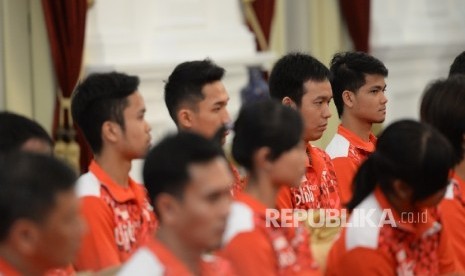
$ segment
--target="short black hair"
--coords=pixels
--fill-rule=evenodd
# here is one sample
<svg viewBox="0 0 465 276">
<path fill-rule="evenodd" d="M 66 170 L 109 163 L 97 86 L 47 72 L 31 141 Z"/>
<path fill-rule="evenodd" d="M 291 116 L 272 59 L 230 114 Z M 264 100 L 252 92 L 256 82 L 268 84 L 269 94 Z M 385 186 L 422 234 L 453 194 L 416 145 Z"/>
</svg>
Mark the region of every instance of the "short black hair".
<svg viewBox="0 0 465 276">
<path fill-rule="evenodd" d="M 132 76 L 116 72 L 109 73 L 95 73 L 90 75 L 82 82 L 77 86 L 72 97 L 72 114 L 76 123 L 82 130 L 94 154 L 99 154 L 103 146 L 101 135 L 102 124 L 107 121 L 112 121 L 118 123 L 125 130 L 124 114 L 124 110 L 129 104 L 127 97 L 136 92 L 139 85 L 139 78 L 136 76 Z"/>
<path fill-rule="evenodd" d="M 449 74 L 449 76 L 451 76 L 455 74 L 464 74 L 465 76 L 465 51 L 464 51 L 458 55 L 454 60 L 450 67 Z"/>
<path fill-rule="evenodd" d="M 232 154 L 235 160 L 247 170 L 253 171 L 253 154 L 261 147 L 270 147 L 270 159 L 274 160 L 278 158 L 285 152 L 291 149 L 295 146 L 302 140 L 303 124 L 300 114 L 295 110 L 289 107 L 285 106 L 274 100 L 264 100 L 244 105 L 241 109 L 234 125 L 234 129 L 235 135 L 233 139 Z"/>
<path fill-rule="evenodd" d="M 301 105 L 301 101 L 304 94 L 304 83 L 310 80 L 318 82 L 329 81 L 331 76 L 330 72 L 326 66 L 315 58 L 310 55 L 302 53 L 289 53 L 278 60 L 275 64 L 270 74 L 269 81 L 269 88 L 271 97 L 281 102 L 284 97 L 288 97 L 294 101 L 298 107 Z"/>
<path fill-rule="evenodd" d="M 420 110 L 420 116 L 422 121 L 432 125 L 448 138 L 452 145 L 455 151 L 454 158 L 455 164 L 459 163 L 464 159 L 464 152 L 463 145 L 465 130 L 465 75 L 454 75 L 447 79 L 440 79 L 435 81 L 428 85 L 423 94 Z"/>
<path fill-rule="evenodd" d="M 378 185 L 384 194 L 392 193 L 394 180 L 401 180 L 412 189 L 414 202 L 424 199 L 445 188 L 448 184 L 449 172 L 453 167 L 453 150 L 448 140 L 438 131 L 429 125 L 411 120 L 401 120 L 389 125 L 382 133 L 377 141 L 376 149 L 360 167 L 354 179 L 354 191 L 353 196 L 347 207 L 351 211 L 368 196 Z"/>
<path fill-rule="evenodd" d="M 225 70 L 208 59 L 199 61 L 190 61 L 182 63 L 176 66 L 166 82 L 165 87 L 165 102 L 170 115 L 174 122 L 178 124 L 176 114 L 181 104 L 187 103 L 196 109 L 196 104 L 204 98 L 202 90 L 205 85 L 221 80 L 224 76 Z"/>
<path fill-rule="evenodd" d="M 1 161 L 0 172 L 0 241 L 2 241 L 7 237 L 11 227 L 17 219 L 25 218 L 40 223 L 46 220 L 49 213 L 55 205 L 57 195 L 62 192 L 72 191 L 77 177 L 73 170 L 62 162 L 55 158 L 50 156 L 26 152 L 16 152 L 18 153 L 8 155 Z"/>
<path fill-rule="evenodd" d="M 0 154 L 6 154 L 10 152 L 19 150 L 23 145 L 26 142 L 30 139 L 34 138 L 39 139 L 47 143 L 53 148 L 53 140 L 42 126 L 36 122 L 30 119 L 20 115 L 13 113 L 2 111 L 0 114 Z"/>
<path fill-rule="evenodd" d="M 155 203 L 157 198 L 160 194 L 165 193 L 172 195 L 178 198 L 182 198 L 186 186 L 190 180 L 189 169 L 189 165 L 208 162 L 218 157 L 223 158 L 223 152 L 219 144 L 205 138 L 197 134 L 190 132 L 182 131 L 177 134 L 167 136 L 157 144 L 154 148 L 150 150 L 145 160 L 143 171 L 143 179 L 150 198 L 153 202 L 156 214 L 159 215 Z"/>
<path fill-rule="evenodd" d="M 376 58 L 364 52 L 343 52 L 335 54 L 330 63 L 330 70 L 332 74 L 331 84 L 333 92 L 335 106 L 336 106 L 339 117 L 341 117 L 343 113 L 344 103 L 342 97 L 343 91 L 348 90 L 356 93 L 365 83 L 365 79 L 366 75 L 380 75 L 386 77 L 388 76 L 388 70 L 382 62 Z"/>
</svg>

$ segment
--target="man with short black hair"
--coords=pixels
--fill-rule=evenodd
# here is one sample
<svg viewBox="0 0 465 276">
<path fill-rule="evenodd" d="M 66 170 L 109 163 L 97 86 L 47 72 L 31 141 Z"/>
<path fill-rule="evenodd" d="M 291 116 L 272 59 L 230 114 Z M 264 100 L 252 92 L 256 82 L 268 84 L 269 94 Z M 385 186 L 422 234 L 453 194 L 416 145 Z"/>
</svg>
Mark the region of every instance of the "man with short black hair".
<svg viewBox="0 0 465 276">
<path fill-rule="evenodd" d="M 219 248 L 232 201 L 230 186 L 233 180 L 228 164 L 223 155 L 221 147 L 215 143 L 197 134 L 186 132 L 181 132 L 176 135 L 167 137 L 152 149 L 146 158 L 143 172 L 144 182 L 147 188 L 160 224 L 159 229 L 135 255 L 122 268 L 119 275 L 230 275 L 230 268 L 224 260 L 212 255 L 205 255 L 205 253 Z"/>
<path fill-rule="evenodd" d="M 89 227 L 89 231 L 85 236 L 77 259 L 74 264 L 76 270 L 100 270 L 107 267 L 119 265 L 128 259 L 139 246 L 141 241 L 155 230 L 155 219 L 144 188 L 129 177 L 132 160 L 144 157 L 149 149 L 151 139 L 150 132 L 151 128 L 144 118 L 145 112 L 145 105 L 142 96 L 138 90 L 139 81 L 138 77 L 115 72 L 92 74 L 77 86 L 72 98 L 72 112 L 75 122 L 82 130 L 94 154 L 94 159 L 89 167 L 89 172 L 80 177 L 77 186 L 78 195 L 81 199 L 82 213 Z"/>
<path fill-rule="evenodd" d="M 189 61 L 177 65 L 167 80 L 165 87 L 165 102 L 171 117 L 180 131 L 190 131 L 198 133 L 208 139 L 217 138 L 224 144 L 229 131 L 230 116 L 226 108 L 229 100 L 229 96 L 222 81 L 225 70 L 214 63 L 210 59 L 205 60 Z M 230 164 L 234 177 L 234 183 L 231 190 L 232 194 L 236 194 L 244 189 L 245 183 L 234 165 Z M 217 133 L 220 129 L 224 129 L 223 133 Z"/>
<path fill-rule="evenodd" d="M 79 203 L 74 189 L 76 176 L 72 170 L 60 161 L 52 157 L 41 154 L 21 152 L 17 151 L 14 155 L 9 155 L 1 162 L 0 171 L 0 275 L 43 275 L 51 269 L 68 266 L 73 260 L 78 250 L 85 227 L 79 212 Z"/>
<path fill-rule="evenodd" d="M 361 52 L 345 52 L 335 54 L 331 62 L 330 68 L 332 75 L 331 83 L 333 90 L 334 100 L 341 122 L 335 135 L 325 150 L 332 159 L 335 169 L 342 203 L 346 204 L 352 197 L 352 184 L 354 176 L 362 162 L 375 150 L 376 138 L 372 132 L 373 123 L 381 123 L 385 121 L 387 99 L 385 95 L 386 86 L 385 79 L 388 75 L 388 70 L 382 62 L 371 55 Z"/>
</svg>

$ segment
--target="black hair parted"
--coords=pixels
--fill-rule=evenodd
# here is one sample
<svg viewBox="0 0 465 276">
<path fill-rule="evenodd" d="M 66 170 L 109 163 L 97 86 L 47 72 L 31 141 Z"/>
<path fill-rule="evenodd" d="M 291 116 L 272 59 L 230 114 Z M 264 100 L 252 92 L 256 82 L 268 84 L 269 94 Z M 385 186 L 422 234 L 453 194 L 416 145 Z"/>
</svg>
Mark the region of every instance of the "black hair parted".
<svg viewBox="0 0 465 276">
<path fill-rule="evenodd" d="M 247 104 L 242 107 L 234 126 L 235 135 L 233 139 L 232 154 L 235 160 L 246 169 L 253 172 L 253 156 L 256 151 L 263 147 L 268 147 L 270 150 L 270 157 L 272 161 L 278 158 L 285 152 L 293 148 L 302 140 L 303 126 L 302 118 L 298 112 L 289 107 L 285 106 L 274 100 L 264 100 L 258 102 Z"/>
<path fill-rule="evenodd" d="M 189 169 L 189 165 L 208 162 L 218 157 L 224 158 L 223 151 L 220 145 L 216 142 L 207 139 L 195 133 L 182 131 L 177 134 L 168 136 L 161 140 L 148 154 L 145 160 L 143 171 L 143 177 L 150 199 L 154 201 L 155 212 L 159 215 L 155 204 L 157 196 L 162 193 L 167 193 L 181 199 L 186 186 L 190 180 Z"/>
<path fill-rule="evenodd" d="M 331 84 L 333 92 L 334 102 L 336 106 L 339 117 L 341 117 L 343 113 L 344 101 L 343 103 L 342 95 L 343 91 L 348 90 L 356 93 L 365 83 L 365 79 L 366 75 L 380 75 L 386 77 L 388 76 L 388 70 L 382 62 L 376 58 L 364 52 L 342 52 L 335 54 L 330 63 L 330 70 L 332 75 Z"/>
<path fill-rule="evenodd" d="M 446 79 L 440 79 L 433 82 L 428 85 L 423 94 L 420 109 L 420 116 L 422 121 L 431 125 L 438 129 L 450 142 L 454 149 L 454 163 L 458 164 L 464 159 L 464 150 L 463 145 L 465 130 L 465 75 L 456 74 Z"/>
<path fill-rule="evenodd" d="M 202 90 L 205 85 L 221 80 L 225 74 L 225 70 L 217 65 L 212 61 L 208 59 L 203 60 L 184 62 L 176 66 L 166 82 L 164 92 L 166 106 L 173 121 L 177 124 L 177 116 L 176 114 L 181 104 L 187 104 L 191 106 L 195 109 L 197 103 L 203 99 L 204 97 Z"/>
<path fill-rule="evenodd" d="M 20 115 L 6 111 L 2 111 L 0 114 L 0 154 L 6 154 L 12 151 L 16 151 L 20 149 L 24 143 L 33 138 L 42 140 L 50 145 L 50 147 L 53 147 L 53 141 L 52 139 L 43 127 L 36 122 L 30 119 Z"/>
<path fill-rule="evenodd" d="M 296 52 L 298 53 L 289 53 L 278 60 L 273 67 L 269 79 L 269 88 L 271 97 L 281 102 L 284 97 L 288 97 L 294 101 L 298 107 L 301 105 L 301 101 L 304 94 L 304 83 L 310 80 L 317 82 L 329 81 L 331 77 L 330 72 L 327 67 L 315 58 L 308 54 Z"/>
<path fill-rule="evenodd" d="M 73 191 L 75 182 L 77 177 L 74 171 L 61 161 L 50 156 L 35 153 L 25 152 L 18 152 L 4 156 L 1 161 L 0 172 L 0 241 L 3 241 L 7 236 L 11 227 L 17 219 L 28 219 L 40 223 L 47 220 L 48 213 L 55 207 L 57 195 L 62 192 Z"/>
<path fill-rule="evenodd" d="M 71 107 L 73 119 L 82 131 L 93 152 L 97 155 L 101 151 L 103 144 L 101 137 L 101 131 L 103 123 L 107 121 L 112 121 L 118 123 L 123 129 L 125 128 L 124 115 L 124 110 L 129 104 L 127 97 L 136 92 L 139 85 L 139 78 L 136 76 L 132 76 L 116 72 L 108 73 L 95 73 L 88 76 L 85 80 L 78 84 L 73 94 Z"/>
</svg>

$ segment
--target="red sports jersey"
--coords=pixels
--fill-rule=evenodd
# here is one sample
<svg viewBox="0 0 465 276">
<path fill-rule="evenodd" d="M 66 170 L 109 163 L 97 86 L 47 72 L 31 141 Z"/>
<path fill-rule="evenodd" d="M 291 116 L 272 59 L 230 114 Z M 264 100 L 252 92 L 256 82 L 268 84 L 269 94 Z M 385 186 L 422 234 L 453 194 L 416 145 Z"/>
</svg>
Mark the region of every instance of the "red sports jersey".
<svg viewBox="0 0 465 276">
<path fill-rule="evenodd" d="M 150 276 L 154 275 L 173 276 L 194 276 L 183 263 L 167 248 L 159 241 L 153 238 L 147 240 L 146 244 L 137 251 L 119 271 L 118 275 L 123 276 L 134 276 L 132 275 L 143 276 L 145 275 Z M 201 276 L 213 276 L 219 275 L 230 276 L 234 275 L 229 262 L 217 256 L 211 255 L 204 255 L 200 262 Z"/>
<path fill-rule="evenodd" d="M 19 276 L 22 274 L 2 258 L 0 256 L 0 276 Z"/>
<path fill-rule="evenodd" d="M 327 275 L 438 275 L 452 272 L 456 270 L 453 256 L 448 242 L 446 233 L 435 217 L 425 210 L 424 216 L 402 216 L 394 210 L 380 190 L 376 189 L 373 193 L 360 203 L 352 213 L 348 223 L 353 224 L 345 228 L 331 249 L 327 262 Z M 372 225 L 364 219 L 368 217 Z M 394 226 L 389 223 L 382 223 L 392 221 Z"/>
<path fill-rule="evenodd" d="M 465 181 L 459 177 L 456 173 L 454 173 L 447 188 L 445 196 L 439 206 L 439 210 L 445 230 L 449 233 L 449 236 L 453 239 L 452 246 L 456 259 L 462 271 L 464 271 L 465 265 L 465 188 Z"/>
<path fill-rule="evenodd" d="M 74 263 L 76 271 L 89 270 L 97 271 L 104 268 L 120 264 L 128 259 L 140 245 L 146 236 L 154 233 L 156 225 L 153 209 L 148 200 L 145 187 L 129 179 L 129 187 L 124 188 L 115 183 L 102 169 L 96 162 L 92 161 L 88 172 L 80 177 L 77 184 L 77 192 L 81 202 L 82 213 L 88 227 L 88 231 L 84 236 L 80 250 Z"/>
<path fill-rule="evenodd" d="M 266 206 L 261 203 L 247 194 L 241 193 L 236 198 L 236 200 L 233 204 L 224 237 L 224 247 L 219 254 L 230 261 L 235 271 L 239 275 L 319 275 L 319 271 L 309 249 L 308 233 L 304 227 L 286 229 L 286 231 L 292 231 L 297 230 L 291 235 L 287 235 L 285 229 L 274 226 L 273 224 L 267 225 L 266 220 Z M 292 240 L 287 239 L 292 236 Z"/>
<path fill-rule="evenodd" d="M 373 134 L 369 134 L 369 141 L 364 141 L 359 137 L 341 125 L 339 125 L 337 132 L 325 150 L 331 158 L 333 162 L 336 175 L 342 204 L 346 204 L 352 197 L 353 179 L 357 171 L 361 164 L 370 154 L 374 152 L 377 139 Z"/>
<path fill-rule="evenodd" d="M 329 156 L 322 150 L 309 144 L 307 146 L 307 153 L 308 157 L 306 165 L 306 173 L 299 187 L 283 187 L 279 192 L 277 202 L 277 209 L 302 209 L 306 210 L 311 209 L 318 209 L 322 208 L 327 209 L 340 209 L 340 199 L 338 191 L 336 177 L 333 165 Z"/>
</svg>

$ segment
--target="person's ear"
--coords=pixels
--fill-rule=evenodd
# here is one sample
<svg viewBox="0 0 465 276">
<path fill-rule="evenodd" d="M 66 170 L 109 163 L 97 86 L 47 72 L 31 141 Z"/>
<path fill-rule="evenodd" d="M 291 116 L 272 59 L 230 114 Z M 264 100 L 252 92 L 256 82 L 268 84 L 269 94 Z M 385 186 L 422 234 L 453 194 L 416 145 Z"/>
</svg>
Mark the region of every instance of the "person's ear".
<svg viewBox="0 0 465 276">
<path fill-rule="evenodd" d="M 178 199 L 171 195 L 166 193 L 162 193 L 156 197 L 155 203 L 156 207 L 161 218 L 160 219 L 164 224 L 168 225 L 172 225 L 176 223 L 180 218 L 181 213 L 180 210 L 180 203 Z"/>
<path fill-rule="evenodd" d="M 183 129 L 188 129 L 192 128 L 193 122 L 193 111 L 187 108 L 180 108 L 176 115 L 177 117 L 178 126 Z"/>
<path fill-rule="evenodd" d="M 272 162 L 270 157 L 271 153 L 270 148 L 266 147 L 261 147 L 263 148 L 257 149 L 253 155 L 253 160 L 252 158 L 254 169 L 255 167 L 257 171 L 260 170 L 270 171 L 272 166 Z"/>
<path fill-rule="evenodd" d="M 102 139 L 105 140 L 115 143 L 119 138 L 119 136 L 121 132 L 121 128 L 117 123 L 109 121 L 105 121 L 102 126 Z"/>
<path fill-rule="evenodd" d="M 354 93 L 348 90 L 344 90 L 342 94 L 342 97 L 344 105 L 348 106 L 349 108 L 353 107 L 354 103 L 354 99 L 355 95 Z"/>
<path fill-rule="evenodd" d="M 403 181 L 396 179 L 398 180 L 394 180 L 393 187 L 394 191 L 398 198 L 402 200 L 404 202 L 412 202 L 413 192 L 412 188 Z"/>
<path fill-rule="evenodd" d="M 10 229 L 9 234 L 9 238 L 17 249 L 24 255 L 32 255 L 37 249 L 37 245 L 40 240 L 40 230 L 38 226 L 32 221 L 25 219 L 19 219 L 14 222 Z"/>
<path fill-rule="evenodd" d="M 297 109 L 297 105 L 296 104 L 290 97 L 287 96 L 282 99 L 282 104 L 286 106 L 290 107 L 294 109 Z"/>
</svg>

